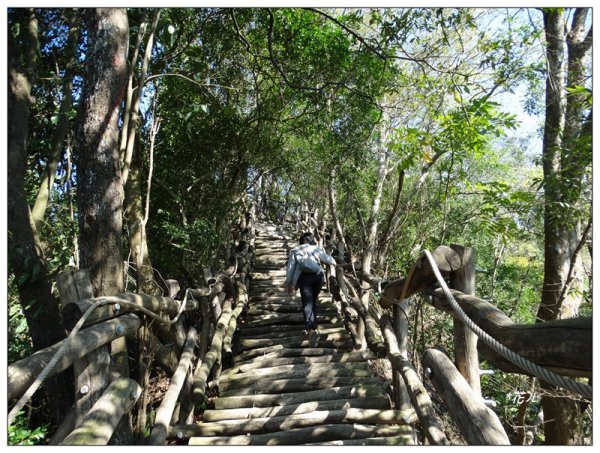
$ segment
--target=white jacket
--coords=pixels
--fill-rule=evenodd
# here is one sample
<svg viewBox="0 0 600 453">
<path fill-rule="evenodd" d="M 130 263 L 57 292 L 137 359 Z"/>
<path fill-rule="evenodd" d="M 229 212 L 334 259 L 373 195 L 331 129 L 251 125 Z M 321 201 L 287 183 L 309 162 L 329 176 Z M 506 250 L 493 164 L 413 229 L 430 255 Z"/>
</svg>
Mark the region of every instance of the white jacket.
<svg viewBox="0 0 600 453">
<path fill-rule="evenodd" d="M 303 244 L 290 250 L 287 266 L 287 271 L 285 285 L 293 285 L 293 289 L 297 289 L 297 282 L 301 272 L 299 266 L 297 266 L 296 257 L 299 253 L 315 254 L 319 259 L 321 263 L 335 266 L 336 262 L 334 258 L 326 253 L 320 248 L 314 245 L 308 244 Z"/>
</svg>

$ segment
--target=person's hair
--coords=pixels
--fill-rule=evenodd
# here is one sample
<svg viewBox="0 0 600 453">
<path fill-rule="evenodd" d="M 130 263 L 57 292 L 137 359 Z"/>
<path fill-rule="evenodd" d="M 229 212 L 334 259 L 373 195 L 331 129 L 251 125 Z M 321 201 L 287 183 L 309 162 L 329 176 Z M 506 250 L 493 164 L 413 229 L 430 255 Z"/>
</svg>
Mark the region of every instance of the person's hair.
<svg viewBox="0 0 600 453">
<path fill-rule="evenodd" d="M 311 245 L 315 243 L 312 233 L 308 232 L 302 234 L 299 240 L 300 245 L 307 244 L 311 244 Z"/>
</svg>

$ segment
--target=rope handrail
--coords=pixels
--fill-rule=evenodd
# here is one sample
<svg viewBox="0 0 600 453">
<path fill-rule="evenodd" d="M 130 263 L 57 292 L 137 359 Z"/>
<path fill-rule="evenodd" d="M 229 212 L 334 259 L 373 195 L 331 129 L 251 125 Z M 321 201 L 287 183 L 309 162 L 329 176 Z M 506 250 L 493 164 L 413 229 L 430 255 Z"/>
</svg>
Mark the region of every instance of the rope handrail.
<svg viewBox="0 0 600 453">
<path fill-rule="evenodd" d="M 61 346 L 36 379 L 18 401 L 8 415 L 8 427 L 12 424 L 19 412 L 48 376 L 60 358 L 64 355 L 72 340 L 82 327 L 85 322 L 94 310 L 101 306 L 108 305 L 117 305 L 122 304 L 131 306 L 134 310 L 138 310 L 164 324 L 172 325 L 176 323 L 181 315 L 186 305 L 188 295 L 192 293 L 187 288 L 184 299 L 181 303 L 177 315 L 171 320 L 164 319 L 151 311 L 132 302 L 123 300 L 121 301 L 111 301 L 104 299 L 100 299 L 87 309 Z"/>
<path fill-rule="evenodd" d="M 435 276 L 447 300 L 461 321 L 492 349 L 499 354 L 512 363 L 527 371 L 531 374 L 547 382 L 562 388 L 567 389 L 584 397 L 591 401 L 593 393 L 592 386 L 574 381 L 542 367 L 532 362 L 504 346 L 497 341 L 475 324 L 462 309 L 455 299 L 442 276 L 431 253 L 427 250 L 423 250 L 423 254 L 428 260 L 431 266 Z"/>
</svg>

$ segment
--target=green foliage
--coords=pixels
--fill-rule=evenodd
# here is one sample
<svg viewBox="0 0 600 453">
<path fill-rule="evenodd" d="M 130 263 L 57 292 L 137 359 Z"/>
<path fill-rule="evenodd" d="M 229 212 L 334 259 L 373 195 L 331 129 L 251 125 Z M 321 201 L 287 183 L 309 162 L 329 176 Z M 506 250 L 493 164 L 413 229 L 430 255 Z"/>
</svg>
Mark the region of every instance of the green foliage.
<svg viewBox="0 0 600 453">
<path fill-rule="evenodd" d="M 18 413 L 14 423 L 8 427 L 8 445 L 15 446 L 27 446 L 40 445 L 44 439 L 48 431 L 48 424 L 44 424 L 33 429 L 28 426 L 28 420 L 24 411 Z"/>
<path fill-rule="evenodd" d="M 25 357 L 33 352 L 28 326 L 19 301 L 18 293 L 14 276 L 10 275 L 8 283 L 8 363 L 12 363 Z"/>
</svg>

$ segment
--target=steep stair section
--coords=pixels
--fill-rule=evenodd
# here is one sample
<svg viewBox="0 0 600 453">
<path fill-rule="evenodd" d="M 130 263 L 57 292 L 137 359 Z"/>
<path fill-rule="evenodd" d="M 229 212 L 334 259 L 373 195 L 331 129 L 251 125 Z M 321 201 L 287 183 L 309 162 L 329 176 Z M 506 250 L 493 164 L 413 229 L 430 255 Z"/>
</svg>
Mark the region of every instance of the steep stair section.
<svg viewBox="0 0 600 453">
<path fill-rule="evenodd" d="M 285 270 L 288 251 L 297 244 L 279 228 L 268 225 L 258 225 L 256 243 L 256 260 L 252 277 L 249 308 L 241 323 L 241 331 L 233 366 L 222 372 L 218 383 L 219 395 L 214 401 L 214 407 L 203 412 L 203 423 L 172 427 L 172 434 L 180 438 L 189 438 L 189 445 L 409 445 L 413 444 L 412 429 L 408 424 L 414 422 L 414 414 L 392 410 L 382 381 L 371 374 L 368 361 L 373 358 L 368 351 L 353 351 L 351 335 L 344 328 L 342 316 L 328 294 L 320 294 L 318 314 L 320 338 L 316 347 L 310 347 L 307 341 L 299 294 L 289 298 L 284 292 Z"/>
</svg>

